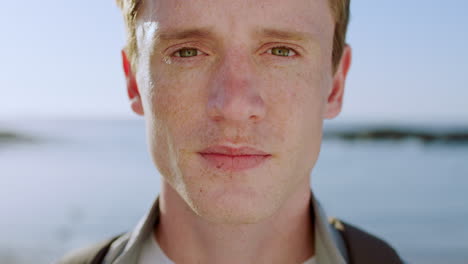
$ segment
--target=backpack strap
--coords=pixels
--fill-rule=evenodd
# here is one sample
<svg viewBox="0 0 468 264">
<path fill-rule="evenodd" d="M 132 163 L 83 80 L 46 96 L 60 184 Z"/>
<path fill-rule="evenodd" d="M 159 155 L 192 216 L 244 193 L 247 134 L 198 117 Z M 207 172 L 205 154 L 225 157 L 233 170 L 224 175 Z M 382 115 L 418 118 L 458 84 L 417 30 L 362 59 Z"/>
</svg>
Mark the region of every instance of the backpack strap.
<svg viewBox="0 0 468 264">
<path fill-rule="evenodd" d="M 82 249 L 73 252 L 67 255 L 55 264 L 101 264 L 110 248 L 113 242 L 122 236 L 122 234 L 109 239 L 103 241 Z"/>
<path fill-rule="evenodd" d="M 331 218 L 330 223 L 341 235 L 346 245 L 349 264 L 373 264 L 377 263 L 382 264 L 402 264 L 404 263 L 400 258 L 396 251 L 386 242 L 354 226 L 335 218 Z"/>
</svg>

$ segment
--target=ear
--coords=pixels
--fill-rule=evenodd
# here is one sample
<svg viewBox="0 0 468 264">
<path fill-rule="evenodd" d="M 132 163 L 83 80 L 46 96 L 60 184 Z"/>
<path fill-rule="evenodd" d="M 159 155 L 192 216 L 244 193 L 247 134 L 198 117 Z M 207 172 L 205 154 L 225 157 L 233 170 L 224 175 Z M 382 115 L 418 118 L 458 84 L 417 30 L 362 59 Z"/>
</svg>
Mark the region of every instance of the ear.
<svg viewBox="0 0 468 264">
<path fill-rule="evenodd" d="M 343 52 L 340 62 L 333 77 L 333 81 L 332 88 L 327 96 L 326 109 L 325 108 L 324 119 L 332 119 L 336 117 L 340 113 L 342 108 L 345 84 L 346 79 L 348 72 L 350 68 L 352 56 L 351 47 L 348 45 L 346 45 Z"/>
<path fill-rule="evenodd" d="M 144 115 L 144 113 L 140 94 L 138 88 L 134 73 L 132 72 L 131 65 L 124 50 L 122 50 L 122 58 L 124 71 L 126 80 L 128 96 L 129 98 L 132 110 L 138 115 Z"/>
</svg>

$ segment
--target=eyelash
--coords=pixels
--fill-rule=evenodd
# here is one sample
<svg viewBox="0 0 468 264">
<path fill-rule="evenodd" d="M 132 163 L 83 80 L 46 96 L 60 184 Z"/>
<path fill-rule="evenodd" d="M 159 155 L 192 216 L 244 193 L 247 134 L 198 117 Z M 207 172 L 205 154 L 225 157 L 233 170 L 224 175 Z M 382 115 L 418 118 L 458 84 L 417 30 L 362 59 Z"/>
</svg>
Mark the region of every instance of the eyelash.
<svg viewBox="0 0 468 264">
<path fill-rule="evenodd" d="M 203 55 L 207 55 L 207 53 L 203 52 L 199 49 L 195 47 L 184 47 L 182 48 L 181 48 L 172 53 L 171 57 L 175 57 L 178 59 L 182 59 L 184 60 L 189 59 Z M 295 49 L 285 46 L 275 46 L 270 48 L 264 53 L 267 53 L 276 57 L 281 57 L 290 58 L 298 56 L 299 54 Z M 291 50 L 289 51 L 293 53 L 293 55 L 289 56 L 284 56 L 274 55 L 272 54 L 272 50 L 276 48 L 282 49 L 286 49 Z M 189 49 L 194 49 L 197 51 L 197 55 L 193 56 L 184 57 L 180 56 L 180 53 L 182 51 Z M 178 54 L 179 54 L 179 55 L 175 55 Z"/>
<path fill-rule="evenodd" d="M 292 48 L 285 46 L 274 46 L 276 47 L 269 48 L 266 53 L 273 55 L 272 52 L 273 49 L 286 49 L 293 53 L 292 55 L 286 56 L 275 55 L 273 56 L 280 57 L 285 57 L 289 58 L 297 56 L 298 54 L 296 50 Z"/>
<path fill-rule="evenodd" d="M 185 48 L 181 48 L 177 50 L 173 53 L 172 52 L 172 56 L 180 58 L 189 58 L 196 57 L 202 55 L 207 55 L 207 54 L 201 51 L 199 50 L 201 49 L 189 47 L 183 47 Z M 193 56 L 184 57 L 180 56 L 180 53 L 178 56 L 175 54 L 179 53 L 184 50 L 190 50 L 193 49 L 197 51 L 197 55 Z M 199 54 L 200 53 L 202 54 Z"/>
</svg>

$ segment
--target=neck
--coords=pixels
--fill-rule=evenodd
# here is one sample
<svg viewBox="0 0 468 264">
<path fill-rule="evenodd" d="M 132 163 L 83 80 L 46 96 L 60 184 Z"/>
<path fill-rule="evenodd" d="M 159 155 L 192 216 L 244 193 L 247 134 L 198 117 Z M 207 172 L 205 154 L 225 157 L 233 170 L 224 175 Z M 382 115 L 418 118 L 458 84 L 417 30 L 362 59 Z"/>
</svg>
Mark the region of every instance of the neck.
<svg viewBox="0 0 468 264">
<path fill-rule="evenodd" d="M 175 190 L 163 181 L 163 186 L 160 198 L 160 221 L 155 231 L 156 238 L 161 248 L 170 259 L 176 263 L 286 263 L 297 264 L 302 263 L 314 255 L 314 230 L 310 212 L 310 190 L 308 186 L 303 190 L 292 195 L 272 216 L 254 224 L 241 224 L 237 225 L 212 223 L 205 220 L 193 212 Z"/>
</svg>

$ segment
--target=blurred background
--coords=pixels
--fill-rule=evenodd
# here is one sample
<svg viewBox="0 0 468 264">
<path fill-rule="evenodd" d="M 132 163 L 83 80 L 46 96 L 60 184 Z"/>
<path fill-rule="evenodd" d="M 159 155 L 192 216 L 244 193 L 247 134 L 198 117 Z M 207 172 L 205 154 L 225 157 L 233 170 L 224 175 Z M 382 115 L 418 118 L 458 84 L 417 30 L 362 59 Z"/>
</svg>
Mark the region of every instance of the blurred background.
<svg viewBox="0 0 468 264">
<path fill-rule="evenodd" d="M 1 264 L 50 263 L 69 250 L 131 229 L 149 208 L 160 188 L 160 178 L 147 153 L 143 120 L 132 113 L 127 100 L 119 53 L 125 42 L 125 33 L 120 11 L 112 1 L 92 1 L 26 0 L 2 2 L 0 21 L 1 42 L 0 87 L 0 258 Z M 312 174 L 312 188 L 329 214 L 353 223 L 387 239 L 409 263 L 436 263 L 451 264 L 468 263 L 468 54 L 465 49 L 468 45 L 468 2 L 460 0 L 437 1 L 433 0 L 382 0 L 378 1 L 352 1 L 352 14 L 347 41 L 353 46 L 353 64 L 347 84 L 343 113 L 339 118 L 326 122 L 326 132 L 320 159 Z"/>
</svg>

